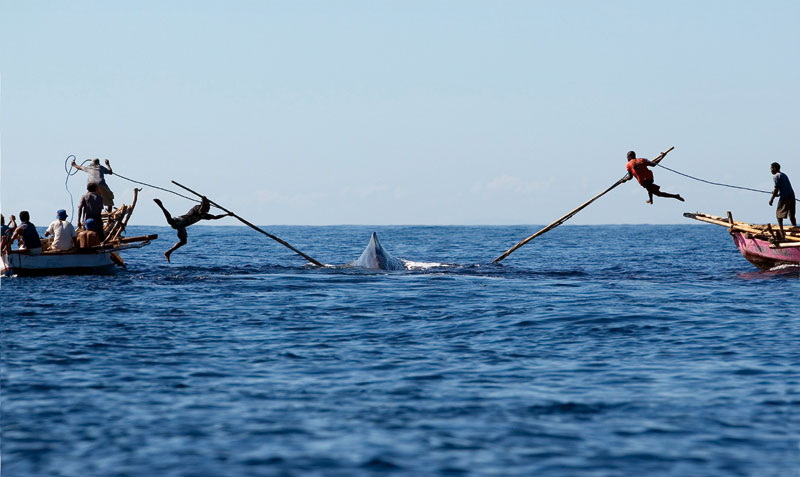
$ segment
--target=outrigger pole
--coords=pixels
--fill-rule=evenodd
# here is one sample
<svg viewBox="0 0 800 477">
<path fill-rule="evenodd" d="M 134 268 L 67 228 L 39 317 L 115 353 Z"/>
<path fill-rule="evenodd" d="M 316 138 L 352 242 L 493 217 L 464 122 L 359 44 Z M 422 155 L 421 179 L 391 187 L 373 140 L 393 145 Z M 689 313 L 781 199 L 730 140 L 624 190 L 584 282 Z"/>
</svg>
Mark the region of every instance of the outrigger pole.
<svg viewBox="0 0 800 477">
<path fill-rule="evenodd" d="M 298 250 L 285 241 L 271 234 L 256 226 L 248 221 L 209 199 L 209 203 L 214 206 L 230 214 L 246 225 L 283 245 L 296 253 L 311 263 L 324 268 L 325 265 L 311 257 Z M 199 197 L 203 197 L 202 195 L 173 180 L 172 183 Z"/>
<path fill-rule="evenodd" d="M 549 225 L 523 240 L 508 250 L 492 262 L 498 263 L 507 257 L 516 250 L 535 238 L 555 228 L 568 220 L 596 200 L 624 182 L 627 178 L 627 174 L 604 191 L 590 199 L 578 207 Z M 670 147 L 650 162 L 657 164 L 675 147 Z"/>
</svg>

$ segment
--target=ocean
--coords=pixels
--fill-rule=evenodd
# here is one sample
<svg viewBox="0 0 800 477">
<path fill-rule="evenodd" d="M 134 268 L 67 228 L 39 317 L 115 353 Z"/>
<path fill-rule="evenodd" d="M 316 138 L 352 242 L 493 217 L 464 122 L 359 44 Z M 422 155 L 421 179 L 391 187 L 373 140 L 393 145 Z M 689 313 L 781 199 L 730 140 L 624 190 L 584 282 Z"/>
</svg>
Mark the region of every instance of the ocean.
<svg viewBox="0 0 800 477">
<path fill-rule="evenodd" d="M 316 269 L 282 246 L 243 226 L 189 227 L 189 244 L 175 253 L 169 265 L 162 255 L 177 239 L 168 227 L 130 227 L 128 235 L 160 234 L 150 246 L 122 253 L 128 268 L 110 275 L 2 279 L 2 476 L 259 476 L 488 475 L 493 476 L 800 475 L 800 269 L 760 272 L 739 254 L 726 230 L 709 224 L 658 226 L 562 226 L 522 247 L 498 266 L 490 261 L 539 227 L 283 226 L 266 229 L 323 263 L 343 264 L 357 259 L 374 230 L 392 255 L 414 262 L 412 270 L 387 272 L 345 268 Z"/>
</svg>

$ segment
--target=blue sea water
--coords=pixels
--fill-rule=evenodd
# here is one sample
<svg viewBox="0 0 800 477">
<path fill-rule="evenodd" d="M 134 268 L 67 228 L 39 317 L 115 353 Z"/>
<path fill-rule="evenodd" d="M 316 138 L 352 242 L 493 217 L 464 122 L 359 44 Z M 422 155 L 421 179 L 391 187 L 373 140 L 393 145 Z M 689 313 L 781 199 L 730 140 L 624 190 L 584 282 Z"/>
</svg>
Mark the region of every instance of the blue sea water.
<svg viewBox="0 0 800 477">
<path fill-rule="evenodd" d="M 164 227 L 131 227 L 129 235 L 157 232 L 161 237 L 148 247 L 123 253 L 129 268 L 109 276 L 6 278 L 2 280 L 2 464 L 3 476 L 183 476 L 538 475 L 605 476 L 799 475 L 800 464 L 800 269 L 760 272 L 741 257 L 724 228 L 702 225 L 658 226 L 564 226 L 538 238 L 496 266 L 489 262 L 538 227 L 495 227 L 270 227 L 271 231 L 322 262 L 342 264 L 357 259 L 374 229 L 392 255 L 419 263 L 413 270 L 396 272 L 314 268 L 278 244 L 244 227 L 195 227 L 189 228 L 189 242 L 168 265 L 161 254 L 175 241 L 174 231 Z"/>
</svg>

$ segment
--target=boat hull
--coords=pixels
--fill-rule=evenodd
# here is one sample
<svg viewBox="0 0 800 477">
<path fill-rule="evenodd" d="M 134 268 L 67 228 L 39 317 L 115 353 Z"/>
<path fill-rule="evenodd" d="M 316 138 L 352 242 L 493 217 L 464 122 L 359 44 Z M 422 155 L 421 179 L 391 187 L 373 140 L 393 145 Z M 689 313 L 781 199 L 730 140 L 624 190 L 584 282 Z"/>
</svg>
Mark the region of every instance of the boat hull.
<svg viewBox="0 0 800 477">
<path fill-rule="evenodd" d="M 768 241 L 750 237 L 746 233 L 734 231 L 731 234 L 737 247 L 745 258 L 757 267 L 763 270 L 769 270 L 780 265 L 793 265 L 800 266 L 800 247 L 771 248 Z"/>
<path fill-rule="evenodd" d="M 102 274 L 111 273 L 116 266 L 112 258 L 112 251 L 104 251 L 95 253 L 64 253 L 32 255 L 14 252 L 2 256 L 3 268 L 19 276 L 32 276 L 74 274 Z"/>
</svg>

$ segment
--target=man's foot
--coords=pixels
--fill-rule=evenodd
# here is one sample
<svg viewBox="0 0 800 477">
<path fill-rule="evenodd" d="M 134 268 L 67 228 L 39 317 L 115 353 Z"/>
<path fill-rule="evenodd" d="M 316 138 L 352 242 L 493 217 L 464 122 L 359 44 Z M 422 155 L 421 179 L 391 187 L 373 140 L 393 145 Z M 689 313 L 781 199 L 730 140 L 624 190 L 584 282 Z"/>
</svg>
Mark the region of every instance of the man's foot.
<svg viewBox="0 0 800 477">
<path fill-rule="evenodd" d="M 679 195 L 678 196 L 677 194 L 676 199 L 682 202 L 685 202 L 685 199 L 683 198 Z"/>
<path fill-rule="evenodd" d="M 153 201 L 158 205 L 162 207 L 163 207 L 163 205 L 159 198 L 154 198 Z"/>
<path fill-rule="evenodd" d="M 165 258 L 169 264 L 170 262 L 171 264 L 170 257 L 170 253 L 169 251 L 164 253 Z"/>
<path fill-rule="evenodd" d="M 653 200 L 651 199 L 649 200 L 647 200 L 646 203 L 649 204 L 653 204 Z"/>
</svg>

